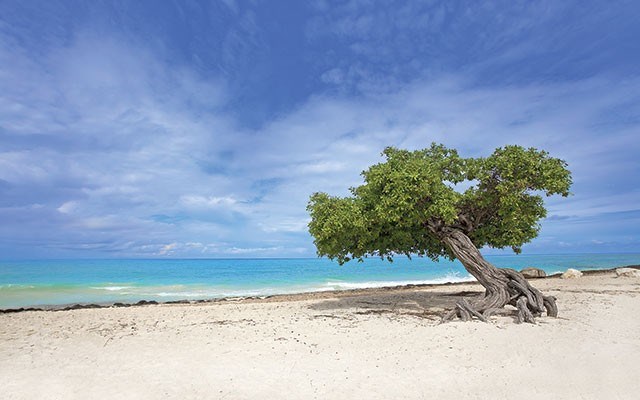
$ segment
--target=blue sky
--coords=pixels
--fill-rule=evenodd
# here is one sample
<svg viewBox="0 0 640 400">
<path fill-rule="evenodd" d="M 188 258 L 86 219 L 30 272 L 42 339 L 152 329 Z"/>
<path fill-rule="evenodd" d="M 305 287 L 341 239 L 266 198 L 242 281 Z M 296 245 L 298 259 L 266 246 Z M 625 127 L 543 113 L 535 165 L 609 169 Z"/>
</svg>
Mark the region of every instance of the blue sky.
<svg viewBox="0 0 640 400">
<path fill-rule="evenodd" d="M 640 251 L 640 3 L 633 1 L 400 1 L 45 1 L 0 1 L 0 250 L 3 258 L 74 257 L 312 257 L 316 251 L 306 229 L 308 195 L 317 190 L 341 196 L 360 181 L 359 172 L 380 160 L 380 150 L 389 145 L 413 149 L 426 147 L 433 141 L 457 148 L 464 156 L 486 156 L 496 147 L 508 144 L 540 147 L 569 162 L 575 181 L 571 198 L 548 198 L 549 217 L 542 222 L 541 236 L 523 249 L 527 253 Z"/>
</svg>

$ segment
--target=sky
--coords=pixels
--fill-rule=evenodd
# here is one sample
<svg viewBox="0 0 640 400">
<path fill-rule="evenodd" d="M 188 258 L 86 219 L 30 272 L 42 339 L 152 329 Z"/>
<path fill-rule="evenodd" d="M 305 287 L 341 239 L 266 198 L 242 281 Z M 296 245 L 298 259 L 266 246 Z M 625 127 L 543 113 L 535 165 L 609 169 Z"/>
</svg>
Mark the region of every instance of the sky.
<svg viewBox="0 0 640 400">
<path fill-rule="evenodd" d="M 525 253 L 640 252 L 640 3 L 636 1 L 325 1 L 186 1 L 112 1 L 0 0 L 0 258 L 221 257 L 315 257 L 315 248 L 307 229 L 306 201 L 314 191 L 347 196 L 349 187 L 361 184 L 360 171 L 382 160 L 379 153 L 387 146 L 420 150 L 435 141 L 457 149 L 465 157 L 487 156 L 497 147 L 513 144 L 544 149 L 568 162 L 574 181 L 570 198 L 547 198 L 548 217 L 543 221 L 540 236 L 522 249 Z M 502 252 L 485 248 L 487 255 Z"/>
</svg>

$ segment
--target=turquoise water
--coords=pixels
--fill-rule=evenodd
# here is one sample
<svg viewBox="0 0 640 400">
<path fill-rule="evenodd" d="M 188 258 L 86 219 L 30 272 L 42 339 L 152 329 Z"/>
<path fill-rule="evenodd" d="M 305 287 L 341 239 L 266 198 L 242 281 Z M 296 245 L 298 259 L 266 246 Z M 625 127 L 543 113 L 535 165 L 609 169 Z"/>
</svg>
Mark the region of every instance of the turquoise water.
<svg viewBox="0 0 640 400">
<path fill-rule="evenodd" d="M 86 303 L 135 302 L 143 299 L 161 301 L 207 299 L 238 296 L 253 296 L 329 290 L 402 285 L 412 283 L 437 283 L 472 280 L 459 262 L 440 261 L 436 263 L 428 259 L 414 259 L 398 258 L 393 264 L 377 259 L 369 259 L 362 263 L 353 262 L 340 266 L 326 259 L 175 259 L 142 259 L 0 261 L 0 309 L 32 306 Z M 565 254 L 561 255 L 515 255 L 487 256 L 488 260 L 498 266 L 519 269 L 528 266 L 535 266 L 549 273 L 561 272 L 569 268 L 584 270 L 616 267 L 625 265 L 640 264 L 640 254 Z"/>
</svg>

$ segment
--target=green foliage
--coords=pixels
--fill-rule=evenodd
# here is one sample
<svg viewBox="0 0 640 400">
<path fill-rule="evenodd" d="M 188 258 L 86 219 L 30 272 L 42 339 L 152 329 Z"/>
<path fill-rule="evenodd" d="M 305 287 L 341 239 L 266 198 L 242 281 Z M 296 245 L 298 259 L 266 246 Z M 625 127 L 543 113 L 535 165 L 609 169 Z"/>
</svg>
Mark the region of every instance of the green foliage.
<svg viewBox="0 0 640 400">
<path fill-rule="evenodd" d="M 396 254 L 427 256 L 435 260 L 442 256 L 453 257 L 441 240 L 448 230 L 457 229 L 468 235 L 477 247 L 488 246 L 499 248 L 512 247 L 517 253 L 523 244 L 535 238 L 539 231 L 538 221 L 547 215 L 541 194 L 568 196 L 572 178 L 564 160 L 550 157 L 548 152 L 514 146 L 499 148 L 488 158 L 461 158 L 456 151 L 433 143 L 430 148 L 416 151 L 401 150 L 390 147 L 383 151 L 386 161 L 372 166 L 362 173 L 364 184 L 351 190 L 353 196 L 341 198 L 322 193 L 312 194 L 307 208 L 311 216 L 309 228 L 320 256 L 327 256 L 341 263 L 373 255 L 391 259 Z"/>
</svg>

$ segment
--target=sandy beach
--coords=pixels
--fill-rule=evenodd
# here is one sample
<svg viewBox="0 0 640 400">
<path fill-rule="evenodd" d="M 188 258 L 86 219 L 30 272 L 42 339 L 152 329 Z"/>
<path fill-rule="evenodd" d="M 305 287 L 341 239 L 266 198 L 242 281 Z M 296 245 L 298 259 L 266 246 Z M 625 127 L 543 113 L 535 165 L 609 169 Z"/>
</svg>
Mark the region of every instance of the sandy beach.
<svg viewBox="0 0 640 400">
<path fill-rule="evenodd" d="M 493 317 L 490 323 L 474 322 L 439 323 L 439 316 L 462 294 L 473 297 L 482 293 L 477 284 L 463 284 L 321 293 L 198 304 L 151 305 L 135 307 L 23 312 L 0 314 L 0 385 L 3 399 L 198 399 L 303 399 L 310 398 L 427 399 L 504 399 L 511 398 L 588 399 L 634 399 L 640 391 L 640 373 L 637 366 L 640 355 L 640 278 L 617 278 L 615 273 L 607 272 L 574 279 L 547 278 L 533 281 L 534 286 L 558 298 L 560 318 L 539 318 L 537 324 L 514 324 L 510 317 Z"/>
</svg>

